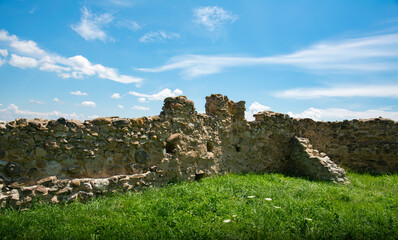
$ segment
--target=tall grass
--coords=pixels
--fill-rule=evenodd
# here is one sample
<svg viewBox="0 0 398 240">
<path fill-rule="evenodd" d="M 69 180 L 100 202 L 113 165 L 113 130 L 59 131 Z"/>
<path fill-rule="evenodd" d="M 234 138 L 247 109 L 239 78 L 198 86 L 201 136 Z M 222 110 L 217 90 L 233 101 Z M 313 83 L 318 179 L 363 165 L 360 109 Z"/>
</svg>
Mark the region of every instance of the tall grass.
<svg viewBox="0 0 398 240">
<path fill-rule="evenodd" d="M 132 192 L 124 194 L 118 193 L 85 203 L 74 203 L 66 205 L 35 205 L 32 209 L 25 211 L 17 211 L 10 209 L 0 209 L 0 238 L 5 239 L 214 239 L 398 239 L 398 175 L 373 176 L 350 173 L 348 176 L 352 183 L 348 185 L 338 185 L 327 182 L 318 182 L 276 174 L 254 175 L 228 175 L 202 179 L 197 182 L 172 184 L 161 188 L 149 188 L 137 193 Z"/>
</svg>

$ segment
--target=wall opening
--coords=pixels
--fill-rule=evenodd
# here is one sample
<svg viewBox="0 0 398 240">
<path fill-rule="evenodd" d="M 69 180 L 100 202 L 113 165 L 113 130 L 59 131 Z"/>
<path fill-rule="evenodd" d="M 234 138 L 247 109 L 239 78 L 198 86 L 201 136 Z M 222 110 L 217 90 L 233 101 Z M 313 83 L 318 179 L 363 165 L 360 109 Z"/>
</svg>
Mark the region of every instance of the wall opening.
<svg viewBox="0 0 398 240">
<path fill-rule="evenodd" d="M 174 154 L 176 151 L 176 145 L 174 143 L 168 142 L 166 144 L 166 153 Z"/>
<path fill-rule="evenodd" d="M 235 144 L 235 148 L 236 152 L 240 152 L 241 151 L 241 147 L 240 147 L 236 145 Z"/>
<path fill-rule="evenodd" d="M 195 180 L 197 181 L 203 178 L 204 176 L 205 178 L 205 173 L 196 173 L 195 176 Z"/>
<path fill-rule="evenodd" d="M 206 145 L 207 149 L 207 152 L 213 152 L 213 144 L 212 143 L 208 141 Z"/>
</svg>

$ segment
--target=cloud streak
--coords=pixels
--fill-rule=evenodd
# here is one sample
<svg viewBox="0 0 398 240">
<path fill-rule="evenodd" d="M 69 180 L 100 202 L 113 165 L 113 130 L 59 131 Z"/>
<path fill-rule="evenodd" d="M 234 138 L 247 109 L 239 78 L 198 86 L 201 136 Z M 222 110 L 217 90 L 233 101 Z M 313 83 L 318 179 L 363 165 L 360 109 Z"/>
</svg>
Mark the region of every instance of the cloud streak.
<svg viewBox="0 0 398 240">
<path fill-rule="evenodd" d="M 144 80 L 141 78 L 119 74 L 117 69 L 104 66 L 100 64 L 94 64 L 92 63 L 82 55 L 78 55 L 67 58 L 55 54 L 51 54 L 39 48 L 36 43 L 30 40 L 27 41 L 21 40 L 15 35 L 10 35 L 6 30 L 0 30 L 0 42 L 5 42 L 8 46 L 19 54 L 11 54 L 11 58 L 9 62 L 12 66 L 24 69 L 27 68 L 39 68 L 39 70 L 57 73 L 61 78 L 81 78 L 93 76 L 97 77 L 101 79 L 106 79 L 121 83 L 138 83 Z M 1 51 L 8 54 L 8 49 L 7 52 Z"/>
<path fill-rule="evenodd" d="M 80 106 L 94 108 L 96 107 L 96 103 L 92 101 L 83 101 L 80 105 Z"/>
<path fill-rule="evenodd" d="M 180 35 L 177 33 L 168 33 L 164 31 L 152 31 L 148 33 L 147 33 L 140 38 L 139 41 L 139 42 L 144 43 L 159 42 L 163 42 L 167 40 L 178 39 L 180 38 Z"/>
<path fill-rule="evenodd" d="M 244 57 L 222 56 L 190 55 L 182 55 L 171 58 L 168 63 L 158 67 L 150 68 L 138 68 L 138 70 L 148 72 L 162 72 L 172 70 L 181 70 L 182 75 L 188 78 L 192 78 L 221 72 L 227 68 L 260 65 L 284 65 L 313 70 L 322 70 L 325 72 L 335 72 L 346 73 L 396 71 L 398 70 L 398 33 L 386 34 L 367 37 L 349 39 L 319 43 L 302 50 L 297 51 L 291 54 L 261 57 Z"/>
<path fill-rule="evenodd" d="M 135 106 L 131 107 L 131 109 L 136 110 L 142 111 L 146 111 L 150 110 L 150 108 L 142 106 L 134 105 Z"/>
<path fill-rule="evenodd" d="M 165 98 L 170 97 L 175 97 L 183 94 L 183 91 L 179 89 L 175 89 L 174 92 L 167 88 L 166 88 L 155 94 L 144 94 L 132 91 L 131 90 L 128 94 L 138 97 L 139 97 L 138 101 L 140 102 L 144 102 L 148 100 L 151 101 L 163 101 Z"/>
<path fill-rule="evenodd" d="M 70 94 L 77 96 L 87 96 L 88 94 L 84 92 L 82 92 L 79 90 L 75 91 L 71 91 Z"/>
<path fill-rule="evenodd" d="M 398 85 L 361 85 L 357 86 L 334 87 L 328 88 L 304 88 L 292 89 L 279 92 L 275 94 L 276 97 L 285 98 L 308 99 L 318 98 L 325 97 L 375 97 L 394 98 L 398 98 Z"/>
<path fill-rule="evenodd" d="M 361 111 L 354 111 L 346 109 L 336 108 L 319 109 L 317 108 L 310 108 L 300 113 L 296 113 L 288 112 L 288 116 L 289 115 L 295 118 L 311 118 L 315 120 L 323 120 L 330 121 L 350 119 L 361 119 L 376 118 L 380 117 L 392 119 L 398 122 L 398 112 L 387 111 L 380 109 Z"/>
<path fill-rule="evenodd" d="M 17 105 L 13 104 L 10 104 L 7 108 L 1 109 L 0 110 L 0 119 L 4 121 L 11 121 L 17 118 L 25 118 L 32 119 L 36 118 L 49 119 L 55 119 L 60 117 L 64 117 L 70 119 L 82 119 L 85 117 L 81 114 L 79 115 L 75 113 L 67 114 L 69 113 L 63 113 L 58 111 L 42 112 L 35 112 L 28 110 L 24 110 L 20 109 Z"/>
</svg>

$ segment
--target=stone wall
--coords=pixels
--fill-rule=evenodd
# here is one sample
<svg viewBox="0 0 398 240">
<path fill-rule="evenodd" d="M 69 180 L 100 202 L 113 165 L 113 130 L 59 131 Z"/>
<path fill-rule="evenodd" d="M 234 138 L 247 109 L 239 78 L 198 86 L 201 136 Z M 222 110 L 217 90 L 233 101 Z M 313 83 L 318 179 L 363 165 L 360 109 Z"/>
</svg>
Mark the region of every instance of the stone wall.
<svg viewBox="0 0 398 240">
<path fill-rule="evenodd" d="M 196 113 L 193 102 L 183 96 L 165 99 L 163 108 L 159 116 L 128 119 L 115 117 L 111 118 L 100 118 L 83 122 L 61 118 L 57 120 L 32 120 L 20 119 L 0 125 L 0 204 L 22 205 L 30 202 L 35 198 L 56 201 L 90 197 L 114 190 L 129 190 L 134 187 L 145 185 L 160 185 L 170 181 L 181 180 L 196 180 L 208 175 L 229 173 L 268 172 L 287 172 L 307 176 L 314 179 L 341 182 L 347 181 L 344 170 L 335 164 L 347 166 L 354 170 L 380 172 L 398 172 L 397 136 L 398 124 L 390 120 L 380 119 L 362 121 L 326 122 L 318 122 L 308 119 L 294 119 L 286 115 L 267 111 L 255 115 L 256 120 L 248 123 L 244 118 L 245 105 L 243 101 L 235 103 L 224 96 L 216 94 L 206 97 L 206 114 Z"/>
</svg>

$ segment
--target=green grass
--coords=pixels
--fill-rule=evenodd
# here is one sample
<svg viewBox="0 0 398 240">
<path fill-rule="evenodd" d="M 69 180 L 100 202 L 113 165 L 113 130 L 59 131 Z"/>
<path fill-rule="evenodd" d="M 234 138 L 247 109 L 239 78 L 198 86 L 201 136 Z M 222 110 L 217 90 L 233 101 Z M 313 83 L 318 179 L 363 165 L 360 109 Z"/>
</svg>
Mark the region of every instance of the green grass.
<svg viewBox="0 0 398 240">
<path fill-rule="evenodd" d="M 349 173 L 350 185 L 338 185 L 327 182 L 318 182 L 276 174 L 256 175 L 230 175 L 207 178 L 197 182 L 173 184 L 162 188 L 148 188 L 139 193 L 115 194 L 85 203 L 74 203 L 66 205 L 35 205 L 32 209 L 25 211 L 17 211 L 10 209 L 0 209 L 0 238 L 5 239 L 182 239 L 398 239 L 398 175 L 371 176 Z M 228 224 L 223 221 L 230 218 Z M 272 197 L 272 201 L 264 200 Z"/>
</svg>

